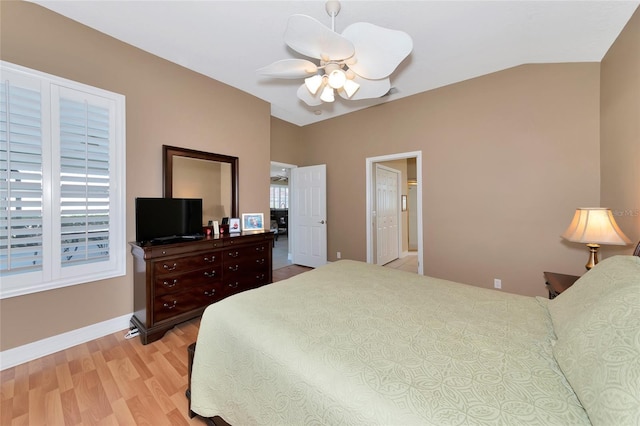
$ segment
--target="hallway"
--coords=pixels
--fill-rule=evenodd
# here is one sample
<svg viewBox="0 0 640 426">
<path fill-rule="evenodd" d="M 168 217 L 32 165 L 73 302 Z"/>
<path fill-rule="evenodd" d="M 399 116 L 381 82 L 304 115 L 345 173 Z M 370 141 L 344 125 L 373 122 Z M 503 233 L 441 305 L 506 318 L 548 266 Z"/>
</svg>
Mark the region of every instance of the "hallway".
<svg viewBox="0 0 640 426">
<path fill-rule="evenodd" d="M 405 256 L 385 264 L 384 266 L 405 271 L 407 272 L 418 273 L 418 259 L 417 252 L 410 252 Z"/>
<path fill-rule="evenodd" d="M 273 265 L 272 269 L 276 270 L 293 264 L 288 258 L 288 239 L 287 235 L 279 235 L 277 241 L 275 241 L 272 253 Z"/>
</svg>

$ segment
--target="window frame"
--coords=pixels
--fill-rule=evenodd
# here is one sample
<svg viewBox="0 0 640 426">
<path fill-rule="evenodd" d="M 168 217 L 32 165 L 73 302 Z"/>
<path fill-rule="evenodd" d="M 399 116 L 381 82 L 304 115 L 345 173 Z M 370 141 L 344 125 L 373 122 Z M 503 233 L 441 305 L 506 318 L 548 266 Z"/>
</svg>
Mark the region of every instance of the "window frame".
<svg viewBox="0 0 640 426">
<path fill-rule="evenodd" d="M 40 271 L 10 273 L 2 272 L 0 283 L 0 299 L 13 297 L 97 281 L 126 275 L 126 149 L 125 97 L 126 96 L 0 60 L 0 69 L 2 76 L 0 84 L 5 84 L 6 76 L 12 79 L 38 81 L 40 86 L 41 101 L 42 167 L 42 239 L 43 263 Z M 54 122 L 59 113 L 59 99 L 63 98 L 63 93 L 71 93 L 104 102 L 109 108 L 110 140 L 109 147 L 109 256 L 107 260 L 84 264 L 63 267 L 60 263 L 61 244 L 60 240 L 61 218 L 52 212 L 59 210 L 61 200 L 60 187 L 60 160 L 59 156 L 61 143 L 59 135 L 59 123 Z"/>
</svg>

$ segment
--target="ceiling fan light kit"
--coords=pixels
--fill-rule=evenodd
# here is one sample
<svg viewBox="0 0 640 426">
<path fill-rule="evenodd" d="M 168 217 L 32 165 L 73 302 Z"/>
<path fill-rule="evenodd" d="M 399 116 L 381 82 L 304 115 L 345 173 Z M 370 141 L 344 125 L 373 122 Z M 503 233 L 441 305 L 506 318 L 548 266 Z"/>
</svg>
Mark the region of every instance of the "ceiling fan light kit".
<svg viewBox="0 0 640 426">
<path fill-rule="evenodd" d="M 354 95 L 357 90 L 359 89 L 360 85 L 352 80 L 347 80 L 344 82 L 343 89 L 347 97 L 350 98 Z"/>
<path fill-rule="evenodd" d="M 324 87 L 320 96 L 320 99 L 325 102 L 329 103 L 334 102 L 335 99 L 334 94 L 334 90 L 328 85 Z"/>
<path fill-rule="evenodd" d="M 412 51 L 413 45 L 411 37 L 404 32 L 384 28 L 368 23 L 355 23 L 350 25 L 340 34 L 335 32 L 334 20 L 340 9 L 340 3 L 336 1 L 328 1 L 325 6 L 327 12 L 333 21 L 330 29 L 315 19 L 305 15 L 293 15 L 289 18 L 284 37 L 285 43 L 300 54 L 319 60 L 319 65 L 304 59 L 288 59 L 277 61 L 257 71 L 261 74 L 277 78 L 295 79 L 304 78 L 304 82 L 297 91 L 298 98 L 310 106 L 317 106 L 325 102 L 334 102 L 336 91 L 342 98 L 354 100 L 383 97 L 390 89 L 389 76 Z"/>
<path fill-rule="evenodd" d="M 323 83 L 323 79 L 321 75 L 315 74 L 314 76 L 306 78 L 305 80 L 305 84 L 310 93 L 314 95 L 316 94 Z"/>
</svg>

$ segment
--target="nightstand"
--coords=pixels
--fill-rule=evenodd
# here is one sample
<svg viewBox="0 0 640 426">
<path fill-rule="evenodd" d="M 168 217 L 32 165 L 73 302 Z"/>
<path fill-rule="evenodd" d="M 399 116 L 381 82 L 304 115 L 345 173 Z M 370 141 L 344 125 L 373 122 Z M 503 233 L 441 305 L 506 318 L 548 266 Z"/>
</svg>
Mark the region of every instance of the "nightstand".
<svg viewBox="0 0 640 426">
<path fill-rule="evenodd" d="M 551 272 L 544 272 L 545 279 L 547 288 L 549 293 L 549 299 L 554 299 L 558 295 L 574 284 L 574 282 L 580 278 L 579 276 L 569 275 Z"/>
</svg>

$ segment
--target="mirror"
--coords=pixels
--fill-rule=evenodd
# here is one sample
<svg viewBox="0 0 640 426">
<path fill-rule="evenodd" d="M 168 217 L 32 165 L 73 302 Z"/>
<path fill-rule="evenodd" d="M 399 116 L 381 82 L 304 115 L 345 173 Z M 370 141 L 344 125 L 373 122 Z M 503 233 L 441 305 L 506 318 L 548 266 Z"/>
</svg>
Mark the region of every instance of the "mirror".
<svg viewBox="0 0 640 426">
<path fill-rule="evenodd" d="M 238 157 L 229 156 L 182 148 L 163 145 L 163 167 L 164 183 L 163 194 L 165 198 L 201 198 L 203 202 L 203 224 L 207 224 L 209 220 L 220 221 L 224 217 L 238 217 Z"/>
</svg>

